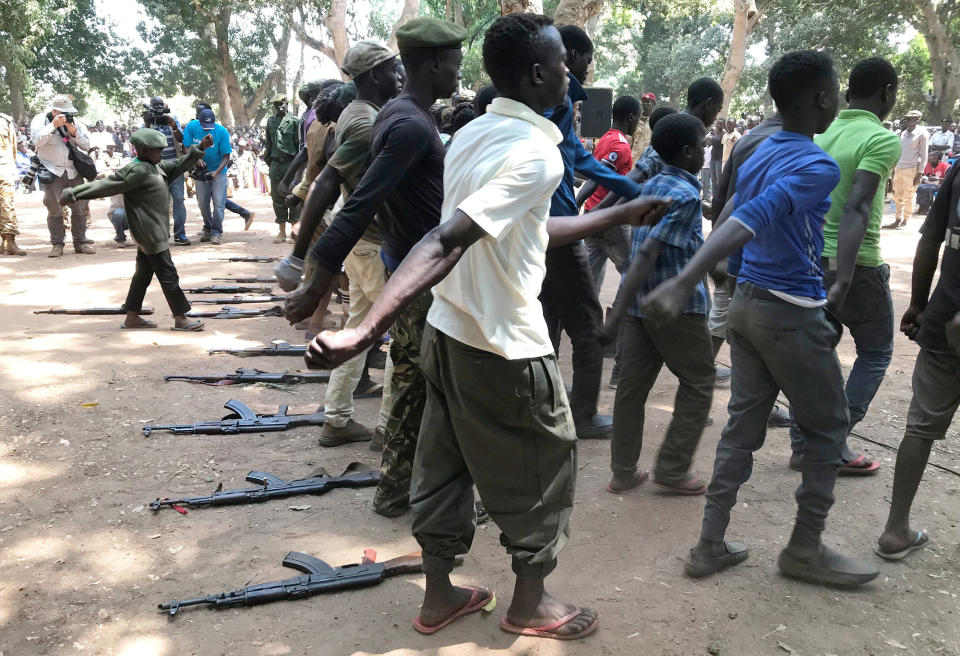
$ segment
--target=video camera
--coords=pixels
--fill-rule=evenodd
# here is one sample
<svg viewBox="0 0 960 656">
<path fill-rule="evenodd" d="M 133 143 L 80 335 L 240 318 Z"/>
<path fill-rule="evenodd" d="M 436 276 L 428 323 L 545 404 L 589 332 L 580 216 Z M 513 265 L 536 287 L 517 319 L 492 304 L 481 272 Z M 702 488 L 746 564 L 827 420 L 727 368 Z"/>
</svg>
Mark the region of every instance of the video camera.
<svg viewBox="0 0 960 656">
<path fill-rule="evenodd" d="M 149 104 L 145 103 L 142 105 L 150 115 L 150 119 L 153 126 L 160 125 L 166 125 L 167 121 L 166 117 L 171 111 L 168 105 L 161 98 L 153 98 Z"/>
</svg>

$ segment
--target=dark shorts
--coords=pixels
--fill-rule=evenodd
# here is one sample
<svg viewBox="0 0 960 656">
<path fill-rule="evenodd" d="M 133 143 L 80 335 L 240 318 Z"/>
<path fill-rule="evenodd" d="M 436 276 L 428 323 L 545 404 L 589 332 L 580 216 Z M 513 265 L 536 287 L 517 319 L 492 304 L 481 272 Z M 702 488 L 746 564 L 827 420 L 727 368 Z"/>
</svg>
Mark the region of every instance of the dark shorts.
<svg viewBox="0 0 960 656">
<path fill-rule="evenodd" d="M 912 381 L 913 395 L 908 411 L 905 437 L 933 440 L 944 439 L 960 403 L 960 357 L 950 354 L 921 349 L 916 361 Z"/>
</svg>

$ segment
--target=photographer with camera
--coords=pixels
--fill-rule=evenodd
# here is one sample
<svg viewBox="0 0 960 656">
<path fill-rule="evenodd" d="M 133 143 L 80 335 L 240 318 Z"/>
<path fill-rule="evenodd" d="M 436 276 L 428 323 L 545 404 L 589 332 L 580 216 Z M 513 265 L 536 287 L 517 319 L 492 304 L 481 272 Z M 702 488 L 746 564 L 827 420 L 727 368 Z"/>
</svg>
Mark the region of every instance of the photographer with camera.
<svg viewBox="0 0 960 656">
<path fill-rule="evenodd" d="M 63 212 L 59 203 L 59 198 L 65 189 L 77 186 L 85 182 L 70 156 L 68 142 L 83 152 L 88 150 L 90 145 L 88 132 L 85 126 L 75 118 L 77 111 L 68 95 L 57 95 L 52 99 L 48 111 L 34 117 L 30 125 L 31 139 L 35 146 L 39 160 L 45 170 L 38 174 L 44 193 L 43 203 L 47 211 L 47 223 L 50 234 L 52 247 L 48 257 L 55 258 L 63 255 L 65 231 Z M 71 228 L 74 249 L 77 254 L 91 254 L 95 252 L 86 242 L 86 232 L 88 217 L 88 202 L 77 201 L 70 204 Z"/>
<path fill-rule="evenodd" d="M 165 161 L 177 159 L 177 144 L 183 144 L 183 135 L 177 120 L 170 115 L 170 110 L 162 97 L 152 97 L 148 103 L 144 104 L 145 111 L 142 115 L 144 126 L 161 132 L 167 140 L 167 145 L 162 152 L 161 159 Z M 184 177 L 181 175 L 170 182 L 169 189 L 173 205 L 173 224 L 174 243 L 178 245 L 190 245 L 191 242 L 187 239 L 185 230 L 186 218 Z"/>
</svg>

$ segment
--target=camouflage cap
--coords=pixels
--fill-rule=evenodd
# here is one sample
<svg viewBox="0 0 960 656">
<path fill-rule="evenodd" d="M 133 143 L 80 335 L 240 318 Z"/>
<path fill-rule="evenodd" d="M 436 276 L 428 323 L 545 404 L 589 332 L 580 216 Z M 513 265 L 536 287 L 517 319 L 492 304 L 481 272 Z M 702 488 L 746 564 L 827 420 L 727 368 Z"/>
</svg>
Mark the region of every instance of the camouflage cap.
<svg viewBox="0 0 960 656">
<path fill-rule="evenodd" d="M 365 40 L 359 42 L 350 48 L 345 55 L 341 68 L 345 74 L 352 78 L 356 77 L 371 70 L 382 63 L 396 57 L 398 53 L 389 49 L 381 43 L 371 40 Z"/>
<path fill-rule="evenodd" d="M 412 19 L 396 31 L 396 35 L 398 47 L 401 52 L 417 48 L 429 48 L 458 47 L 468 38 L 468 31 L 463 27 L 449 21 L 426 17 Z"/>
<path fill-rule="evenodd" d="M 298 96 L 302 102 L 307 103 L 310 97 L 316 95 L 321 90 L 324 80 L 315 80 L 309 81 L 301 85 L 298 91 Z"/>
<path fill-rule="evenodd" d="M 271 104 L 282 103 L 287 103 L 287 97 L 284 93 L 279 93 L 272 98 L 270 102 Z"/>
<path fill-rule="evenodd" d="M 138 150 L 150 148 L 166 148 L 168 145 L 166 136 L 157 130 L 150 128 L 140 128 L 133 133 L 130 137 L 130 143 L 134 145 Z"/>
</svg>

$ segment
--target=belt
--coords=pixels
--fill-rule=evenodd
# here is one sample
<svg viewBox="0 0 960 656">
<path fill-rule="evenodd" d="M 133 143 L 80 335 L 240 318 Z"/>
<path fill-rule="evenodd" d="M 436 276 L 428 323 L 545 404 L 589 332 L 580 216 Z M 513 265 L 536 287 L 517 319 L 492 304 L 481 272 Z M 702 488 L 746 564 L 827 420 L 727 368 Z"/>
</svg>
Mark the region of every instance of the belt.
<svg viewBox="0 0 960 656">
<path fill-rule="evenodd" d="M 789 302 L 775 295 L 768 290 L 748 282 L 739 282 L 736 286 L 738 291 L 745 296 L 758 299 L 791 305 Z"/>
</svg>

